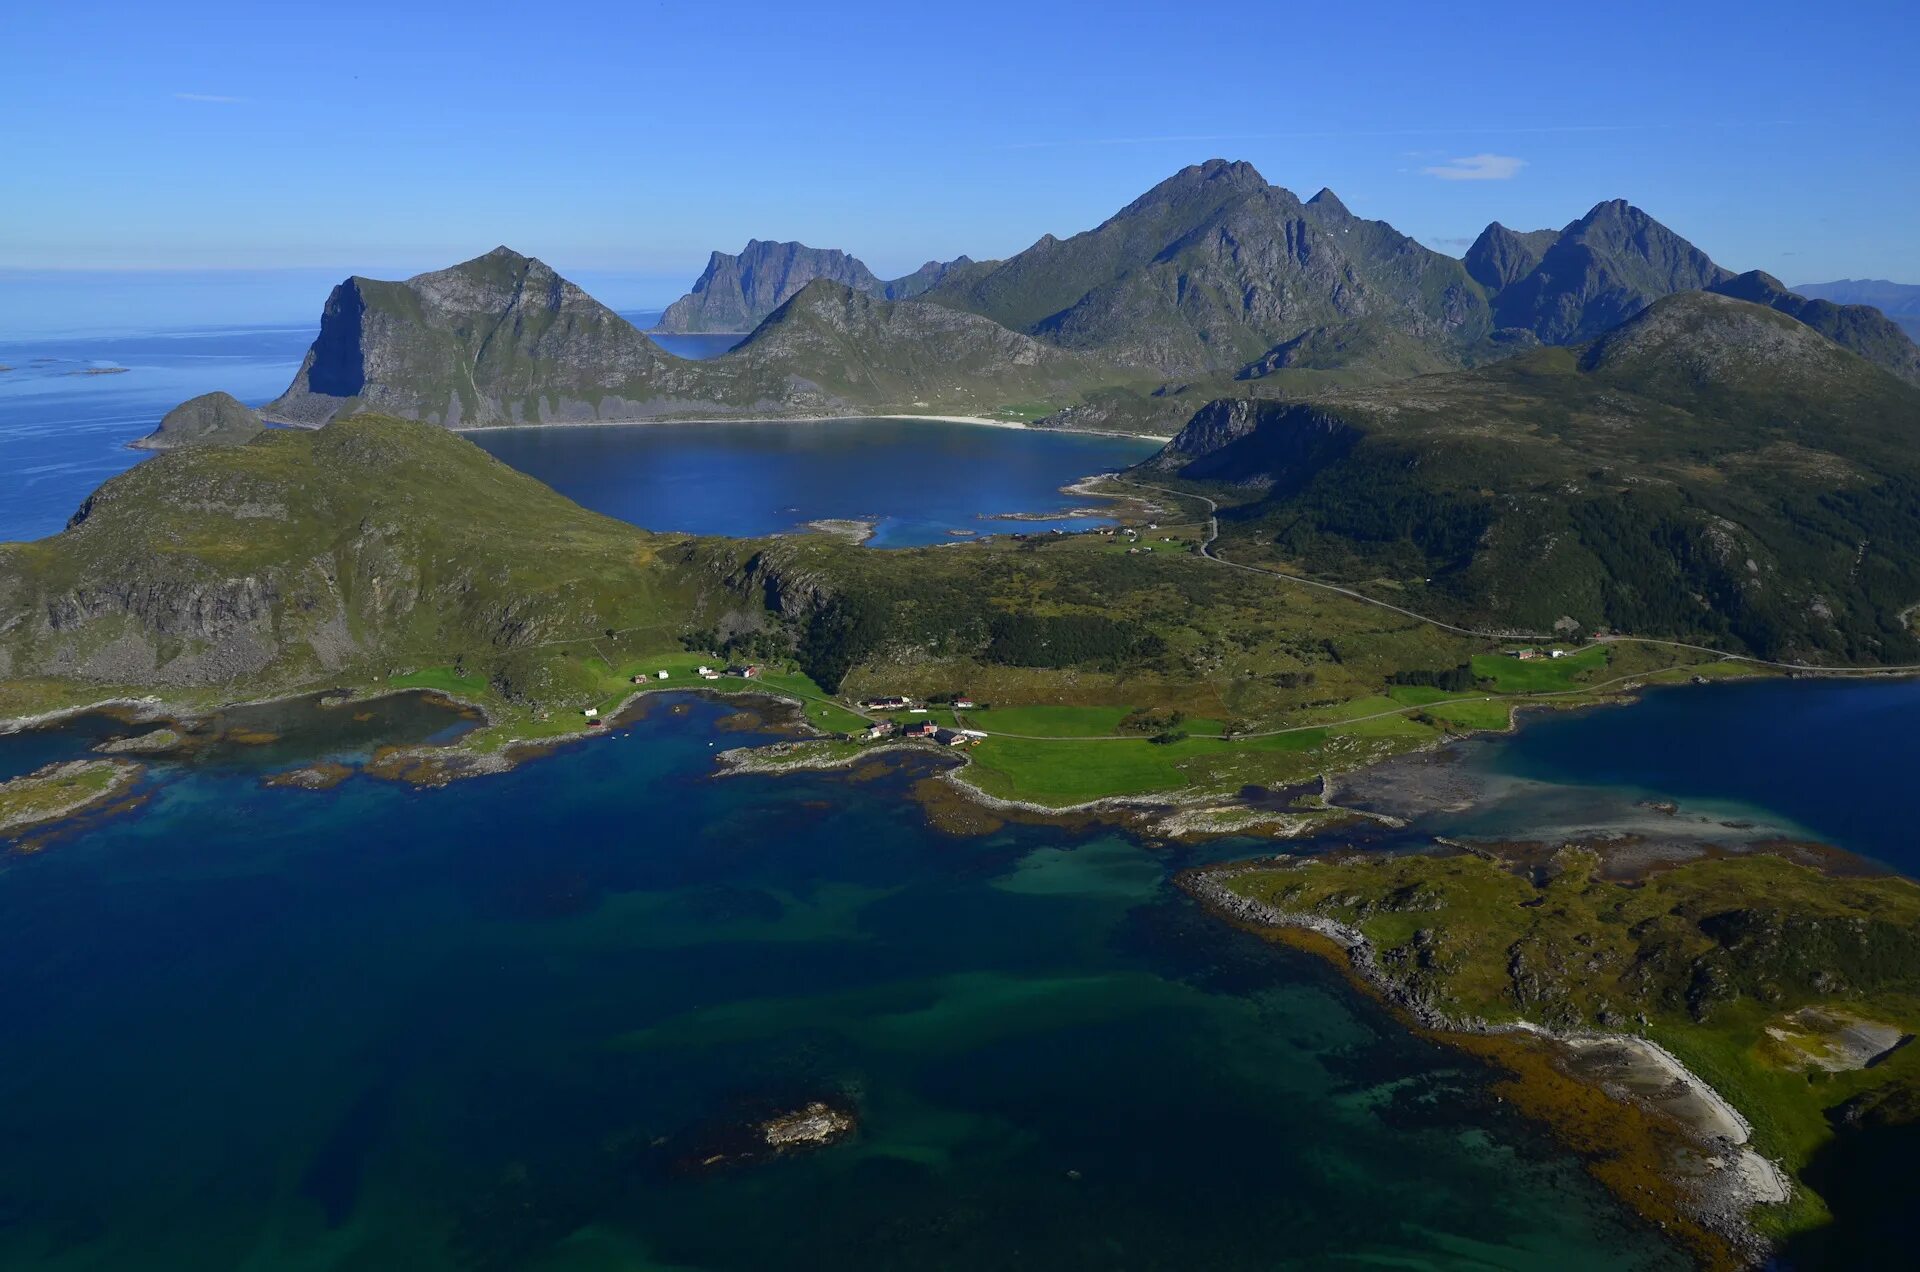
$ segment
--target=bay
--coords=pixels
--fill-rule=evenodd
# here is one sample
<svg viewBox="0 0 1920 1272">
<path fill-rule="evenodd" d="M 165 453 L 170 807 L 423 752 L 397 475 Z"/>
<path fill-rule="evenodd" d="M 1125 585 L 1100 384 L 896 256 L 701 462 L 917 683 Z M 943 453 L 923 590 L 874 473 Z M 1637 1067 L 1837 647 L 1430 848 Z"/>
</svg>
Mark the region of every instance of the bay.
<svg viewBox="0 0 1920 1272">
<path fill-rule="evenodd" d="M 1493 1098 L 1482 1070 L 1405 1032 L 1318 963 L 1217 925 L 1167 883 L 1188 858 L 1107 833 L 1019 827 L 968 840 L 932 831 L 898 777 L 708 778 L 713 746 L 740 743 L 721 703 L 674 695 L 635 726 L 497 776 L 424 791 L 358 777 L 329 792 L 274 790 L 232 763 L 155 766 L 134 812 L 81 825 L 0 869 L 0 1019 L 6 1022 L 0 1081 L 0 1265 L 13 1269 L 385 1268 L 1146 1267 L 1270 1268 L 1347 1262 L 1417 1268 L 1680 1266 L 1550 1142 Z M 732 1171 L 690 1168 L 716 1127 L 818 1097 L 847 1104 L 862 1124 L 849 1142 Z"/>
<path fill-rule="evenodd" d="M 1524 713 L 1524 726 L 1512 735 L 1471 740 L 1459 748 L 1460 765 L 1483 786 L 1472 807 L 1422 818 L 1418 829 L 1441 834 L 1491 838 L 1570 838 L 1625 828 L 1653 835 L 1683 831 L 1708 837 L 1811 840 L 1830 844 L 1920 877 L 1920 847 L 1915 846 L 1904 778 L 1920 761 L 1920 738 L 1912 724 L 1920 710 L 1920 679 L 1777 679 L 1654 688 L 1632 706 Z M 1677 812 L 1655 811 L 1649 804 L 1678 804 Z"/>
<path fill-rule="evenodd" d="M 1064 515 L 1100 502 L 1064 494 L 1061 487 L 1085 475 L 1127 467 L 1152 455 L 1160 444 L 1143 439 L 1022 430 L 924 419 L 849 419 L 788 422 L 550 426 L 492 429 L 467 435 L 497 457 L 589 508 L 652 530 L 753 537 L 795 530 L 816 519 L 859 519 L 872 523 L 874 547 L 922 546 L 970 536 L 1086 528 L 1111 522 L 1109 517 Z"/>
<path fill-rule="evenodd" d="M 874 547 L 949 542 L 952 530 L 980 534 L 1086 527 L 1106 520 L 1053 515 L 1094 502 L 1065 495 L 1059 488 L 1089 474 L 1136 463 L 1156 450 L 1154 442 L 926 421 L 837 421 L 790 424 L 653 425 L 512 429 L 468 434 L 492 453 L 590 507 L 652 530 L 738 535 L 785 533 L 816 519 L 867 519 L 875 522 Z M 55 534 L 98 484 L 150 456 L 126 444 L 148 433 L 173 405 L 202 393 L 224 389 L 250 405 L 262 405 L 286 389 L 313 337 L 311 325 L 183 330 L 0 341 L 0 421 L 0 543 Z M 737 337 L 664 337 L 661 343 L 680 356 L 712 356 Z M 988 518 L 1009 513 L 1035 517 L 1024 525 Z"/>
</svg>

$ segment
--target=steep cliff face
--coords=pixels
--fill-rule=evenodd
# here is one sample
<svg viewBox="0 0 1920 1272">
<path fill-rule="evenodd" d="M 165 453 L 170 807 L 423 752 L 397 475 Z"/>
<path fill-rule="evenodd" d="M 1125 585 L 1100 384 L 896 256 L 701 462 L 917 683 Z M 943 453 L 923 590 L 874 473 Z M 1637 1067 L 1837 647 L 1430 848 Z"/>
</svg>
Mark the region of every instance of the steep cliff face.
<svg viewBox="0 0 1920 1272">
<path fill-rule="evenodd" d="M 594 418 L 607 400 L 647 401 L 657 395 L 676 362 L 628 323 L 540 261 L 500 248 L 463 264 L 396 283 L 353 277 L 334 289 L 323 312 L 321 331 L 288 392 L 264 409 L 268 418 L 312 425 L 354 410 L 372 410 L 459 427 L 549 419 Z"/>
<path fill-rule="evenodd" d="M 883 284 L 864 263 L 839 250 L 814 248 L 800 243 L 751 240 L 738 255 L 715 251 L 689 294 L 675 301 L 663 314 L 657 328 L 664 332 L 749 332 L 808 283 L 822 278 L 859 291 L 879 293 Z"/>
<path fill-rule="evenodd" d="M 969 314 L 914 302 L 890 303 L 818 278 L 786 301 L 741 346 L 718 358 L 695 362 L 670 356 L 620 317 L 542 263 L 503 248 L 458 266 L 398 283 L 352 278 L 335 289 L 323 314 L 321 331 L 289 390 L 265 409 L 274 421 L 312 425 L 364 409 L 459 428 L 528 423 L 783 416 L 920 410 L 992 410 L 1097 378 L 1079 359 Z"/>
<path fill-rule="evenodd" d="M 1347 455 L 1360 442 L 1363 432 L 1354 420 L 1317 406 L 1285 402 L 1224 399 L 1203 406 L 1174 439 L 1148 462 L 1150 467 L 1196 481 L 1218 481 L 1259 490 L 1268 495 L 1300 488 L 1326 467 Z"/>
<path fill-rule="evenodd" d="M 245 443 L 259 434 L 265 427 L 259 414 L 225 392 L 213 392 L 188 400 L 167 413 L 154 432 L 129 444 L 133 449 L 164 450 L 186 445 L 228 445 Z"/>
<path fill-rule="evenodd" d="M 1545 253 L 1559 239 L 1559 231 L 1545 230 L 1522 232 L 1512 230 L 1495 221 L 1487 227 L 1469 249 L 1463 262 L 1469 274 L 1491 294 L 1497 293 L 1530 274 L 1538 267 Z"/>
</svg>

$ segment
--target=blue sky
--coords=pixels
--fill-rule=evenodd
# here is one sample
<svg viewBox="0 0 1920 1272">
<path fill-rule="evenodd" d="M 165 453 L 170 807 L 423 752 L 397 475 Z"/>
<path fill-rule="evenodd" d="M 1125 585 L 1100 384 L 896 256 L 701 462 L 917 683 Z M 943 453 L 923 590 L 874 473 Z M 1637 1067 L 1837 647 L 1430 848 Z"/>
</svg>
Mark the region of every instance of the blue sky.
<svg viewBox="0 0 1920 1272">
<path fill-rule="evenodd" d="M 597 285 L 617 305 L 663 302 L 684 289 L 713 247 L 735 250 L 751 235 L 846 247 L 885 275 L 953 254 L 1000 255 L 1090 226 L 1178 167 L 1216 155 L 1245 159 L 1304 196 L 1326 184 L 1355 209 L 1456 254 L 1491 219 L 1522 228 L 1563 225 L 1602 198 L 1626 196 L 1735 269 L 1762 267 L 1792 282 L 1864 274 L 1920 282 L 1919 4 L 1907 3 L 1515 5 L 973 2 L 965 5 L 620 3 L 283 6 L 187 3 L 16 5 L 8 16 L 0 73 L 0 291 L 50 287 L 43 270 L 273 270 L 225 287 L 247 303 L 310 316 L 325 292 L 313 279 L 353 272 L 394 275 L 454 262 L 504 241 Z"/>
</svg>

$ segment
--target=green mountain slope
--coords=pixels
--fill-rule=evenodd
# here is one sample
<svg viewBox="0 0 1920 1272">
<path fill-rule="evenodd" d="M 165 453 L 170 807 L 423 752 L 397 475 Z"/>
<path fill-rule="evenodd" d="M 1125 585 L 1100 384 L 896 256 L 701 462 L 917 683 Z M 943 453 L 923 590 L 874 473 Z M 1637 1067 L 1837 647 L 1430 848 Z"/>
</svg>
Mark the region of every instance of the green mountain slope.
<svg viewBox="0 0 1920 1272">
<path fill-rule="evenodd" d="M 1898 662 L 1920 661 L 1920 650 L 1902 613 L 1920 599 L 1920 392 L 1781 313 L 1733 299 L 1694 291 L 1664 299 L 1602 338 L 1575 349 L 1545 349 L 1478 369 L 1320 395 L 1307 402 L 1219 402 L 1200 412 L 1151 467 L 1199 483 L 1231 504 L 1222 514 L 1222 552 L 1363 583 L 1421 607 L 1496 625 L 1542 630 L 1558 622 L 1728 643 L 1769 657 Z"/>
<path fill-rule="evenodd" d="M 1920 348 L 1899 324 L 1877 309 L 1864 304 L 1838 304 L 1824 299 L 1811 299 L 1787 290 L 1778 280 L 1761 271 L 1750 271 L 1715 285 L 1713 291 L 1781 311 L 1910 383 L 1920 384 Z"/>
<path fill-rule="evenodd" d="M 0 678 L 39 676 L 159 687 L 246 684 L 253 691 L 324 675 L 383 677 L 387 668 L 467 657 L 512 669 L 516 654 L 526 654 L 525 675 L 537 678 L 542 642 L 634 628 L 659 628 L 662 643 L 725 600 L 724 588 L 690 559 L 684 545 L 586 511 L 457 436 L 425 424 L 367 415 L 313 430 L 272 430 L 243 445 L 185 448 L 166 453 L 107 482 L 89 498 L 63 533 L 34 543 L 0 545 L 0 608 L 15 618 L 0 629 Z"/>
</svg>

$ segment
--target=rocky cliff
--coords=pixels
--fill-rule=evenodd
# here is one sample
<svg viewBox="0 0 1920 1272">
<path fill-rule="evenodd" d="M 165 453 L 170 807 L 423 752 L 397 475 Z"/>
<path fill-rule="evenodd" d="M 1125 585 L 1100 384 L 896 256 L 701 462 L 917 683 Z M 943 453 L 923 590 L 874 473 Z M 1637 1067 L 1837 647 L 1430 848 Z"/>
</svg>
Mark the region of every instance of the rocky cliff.
<svg viewBox="0 0 1920 1272">
<path fill-rule="evenodd" d="M 1544 247 L 1533 266 L 1493 292 L 1493 309 L 1498 326 L 1525 329 L 1547 344 L 1566 344 L 1588 339 L 1633 316 L 1657 298 L 1678 292 L 1705 289 L 1732 276 L 1696 247 L 1623 199 L 1601 202 L 1546 243 L 1544 231 L 1518 237 L 1498 225 L 1490 226 L 1468 255 L 1489 278 L 1520 264 L 1531 249 Z"/>
<path fill-rule="evenodd" d="M 819 278 L 792 295 L 740 346 L 717 358 L 697 362 L 674 357 L 545 264 L 502 248 L 459 266 L 396 283 L 353 278 L 334 289 L 323 314 L 321 330 L 289 390 L 264 409 L 268 419 L 310 425 L 365 409 L 457 428 L 530 423 L 990 410 L 1074 390 L 1111 372 L 974 315 L 913 301 L 888 302 Z"/>
</svg>

